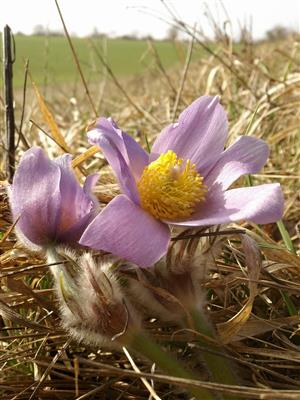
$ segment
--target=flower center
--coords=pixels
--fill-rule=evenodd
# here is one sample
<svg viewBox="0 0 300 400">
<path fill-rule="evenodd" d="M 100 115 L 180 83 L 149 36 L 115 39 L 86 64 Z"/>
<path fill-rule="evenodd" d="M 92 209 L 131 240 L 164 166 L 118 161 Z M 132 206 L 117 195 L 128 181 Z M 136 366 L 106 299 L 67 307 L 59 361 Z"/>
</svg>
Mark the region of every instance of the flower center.
<svg viewBox="0 0 300 400">
<path fill-rule="evenodd" d="M 195 164 L 191 165 L 190 160 L 183 161 L 183 159 L 179 159 L 173 151 L 169 150 L 167 153 L 163 154 L 157 159 L 145 168 L 137 185 L 140 196 L 142 208 L 158 219 L 175 219 L 189 217 L 194 211 L 197 204 L 204 199 L 207 190 L 203 182 L 203 178 L 196 170 Z"/>
</svg>

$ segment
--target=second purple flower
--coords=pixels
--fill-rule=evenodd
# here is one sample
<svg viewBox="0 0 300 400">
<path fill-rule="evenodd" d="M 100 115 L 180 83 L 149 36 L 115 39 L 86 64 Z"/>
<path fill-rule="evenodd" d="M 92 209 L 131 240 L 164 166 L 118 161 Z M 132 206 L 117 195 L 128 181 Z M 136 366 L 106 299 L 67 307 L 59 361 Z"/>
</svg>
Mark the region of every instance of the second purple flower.
<svg viewBox="0 0 300 400">
<path fill-rule="evenodd" d="M 9 193 L 11 208 L 14 222 L 16 222 L 16 232 L 20 240 L 28 247 L 33 250 L 45 250 L 60 244 L 67 244 L 78 247 L 78 241 L 84 230 L 98 212 L 98 204 L 90 192 L 98 178 L 97 174 L 88 176 L 82 188 L 79 183 L 71 166 L 71 154 L 66 154 L 53 160 L 49 159 L 43 149 L 37 147 L 33 147 L 24 153 L 15 174 Z"/>
</svg>

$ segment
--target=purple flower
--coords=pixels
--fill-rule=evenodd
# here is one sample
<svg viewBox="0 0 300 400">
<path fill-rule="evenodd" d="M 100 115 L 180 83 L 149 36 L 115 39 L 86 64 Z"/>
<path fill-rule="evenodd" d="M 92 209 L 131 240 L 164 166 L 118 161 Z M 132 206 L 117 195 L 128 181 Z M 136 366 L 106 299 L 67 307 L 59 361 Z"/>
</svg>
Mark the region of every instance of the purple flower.
<svg viewBox="0 0 300 400">
<path fill-rule="evenodd" d="M 262 140 L 246 136 L 239 137 L 227 150 L 223 150 L 227 136 L 227 117 L 217 97 L 204 96 L 199 98 L 180 114 L 178 123 L 167 126 L 157 138 L 149 155 L 128 135 L 120 130 L 112 120 L 103 118 L 98 119 L 95 129 L 88 133 L 90 143 L 99 145 L 117 177 L 123 193 L 112 200 L 106 207 L 89 225 L 80 240 L 81 244 L 97 249 L 108 251 L 144 267 L 152 264 L 165 254 L 170 240 L 170 225 L 190 227 L 206 226 L 247 219 L 256 223 L 271 223 L 281 218 L 283 211 L 283 196 L 279 184 L 268 184 L 252 187 L 228 189 L 241 175 L 259 172 L 267 160 L 269 152 L 267 144 Z"/>
<path fill-rule="evenodd" d="M 99 177 L 95 174 L 87 177 L 83 188 L 79 185 L 71 166 L 71 155 L 66 154 L 52 161 L 48 159 L 42 148 L 34 147 L 24 153 L 9 190 L 10 203 L 14 221 L 16 221 L 16 233 L 27 247 L 34 249 L 46 248 L 55 244 L 63 243 L 75 245 L 85 229 L 95 215 L 96 203 L 89 193 Z"/>
</svg>

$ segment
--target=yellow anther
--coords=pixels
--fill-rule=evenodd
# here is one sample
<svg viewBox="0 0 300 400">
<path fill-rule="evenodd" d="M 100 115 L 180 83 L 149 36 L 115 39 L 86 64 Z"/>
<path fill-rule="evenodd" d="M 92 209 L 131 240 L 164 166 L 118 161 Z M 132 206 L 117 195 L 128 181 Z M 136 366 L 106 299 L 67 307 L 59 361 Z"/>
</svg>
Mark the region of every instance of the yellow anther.
<svg viewBox="0 0 300 400">
<path fill-rule="evenodd" d="M 167 153 L 160 155 L 160 157 L 146 167 L 143 172 L 140 180 L 138 183 L 138 189 L 140 196 L 142 208 L 158 219 L 178 219 L 188 217 L 194 212 L 196 205 L 204 199 L 207 190 L 202 177 L 196 170 L 195 165 L 191 165 L 190 160 L 183 161 L 183 159 L 178 159 L 176 154 L 170 150 Z"/>
</svg>

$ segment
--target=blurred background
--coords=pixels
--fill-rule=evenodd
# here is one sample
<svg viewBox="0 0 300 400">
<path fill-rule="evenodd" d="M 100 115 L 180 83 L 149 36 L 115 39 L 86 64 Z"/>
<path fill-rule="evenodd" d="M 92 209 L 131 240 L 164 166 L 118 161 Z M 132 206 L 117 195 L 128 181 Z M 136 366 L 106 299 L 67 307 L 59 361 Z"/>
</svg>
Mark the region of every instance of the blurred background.
<svg viewBox="0 0 300 400">
<path fill-rule="evenodd" d="M 149 44 L 149 40 L 155 40 L 157 52 L 164 67 L 168 68 L 180 60 L 180 54 L 173 44 L 175 39 L 177 43 L 190 39 L 183 26 L 174 25 L 174 19 L 184 22 L 201 34 L 201 39 L 207 42 L 218 41 L 224 34 L 237 43 L 245 39 L 257 42 L 282 39 L 290 34 L 299 32 L 299 0 L 267 1 L 255 0 L 244 2 L 236 0 L 211 1 L 207 2 L 190 0 L 153 1 L 137 0 L 112 0 L 105 2 L 94 0 L 76 1 L 60 0 L 59 4 L 69 33 L 72 37 L 77 54 L 88 80 L 99 81 L 101 73 L 99 69 L 101 62 L 96 50 L 101 52 L 118 78 L 140 73 L 152 67 L 153 61 L 153 50 Z M 25 60 L 29 59 L 31 76 L 37 84 L 52 85 L 74 82 L 77 73 L 67 42 L 64 38 L 63 27 L 54 0 L 37 1 L 33 0 L 22 1 L 18 0 L 11 0 L 2 7 L 0 18 L 0 26 L 9 25 L 14 33 L 16 45 L 16 58 L 14 78 L 14 84 L 17 89 L 23 85 Z M 193 57 L 199 57 L 200 53 L 196 51 Z"/>
</svg>

